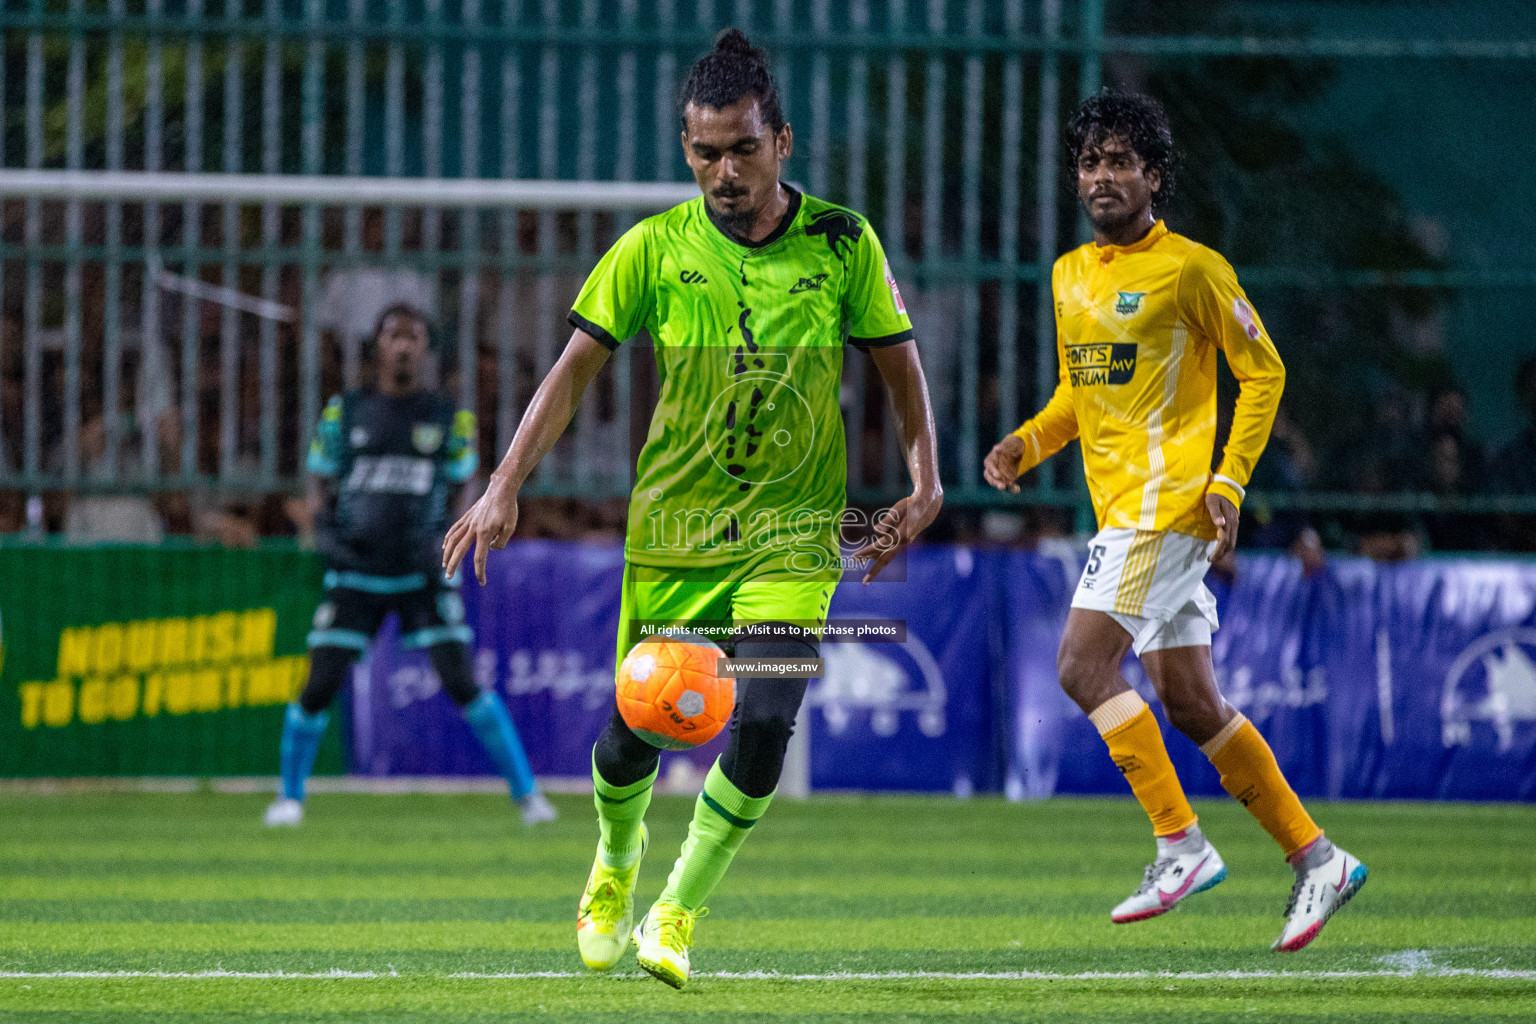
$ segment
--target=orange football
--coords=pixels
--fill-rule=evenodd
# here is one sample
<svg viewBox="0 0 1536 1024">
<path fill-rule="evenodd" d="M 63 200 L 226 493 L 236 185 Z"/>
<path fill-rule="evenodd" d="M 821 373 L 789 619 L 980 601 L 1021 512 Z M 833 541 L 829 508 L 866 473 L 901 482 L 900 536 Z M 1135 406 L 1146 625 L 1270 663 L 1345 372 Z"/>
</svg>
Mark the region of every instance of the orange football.
<svg viewBox="0 0 1536 1024">
<path fill-rule="evenodd" d="M 708 640 L 652 638 L 634 646 L 624 659 L 617 672 L 617 703 L 625 723 L 639 736 L 660 749 L 678 750 L 696 747 L 715 737 L 728 722 L 735 704 L 734 679 L 716 675 L 717 661 L 725 652 Z"/>
</svg>

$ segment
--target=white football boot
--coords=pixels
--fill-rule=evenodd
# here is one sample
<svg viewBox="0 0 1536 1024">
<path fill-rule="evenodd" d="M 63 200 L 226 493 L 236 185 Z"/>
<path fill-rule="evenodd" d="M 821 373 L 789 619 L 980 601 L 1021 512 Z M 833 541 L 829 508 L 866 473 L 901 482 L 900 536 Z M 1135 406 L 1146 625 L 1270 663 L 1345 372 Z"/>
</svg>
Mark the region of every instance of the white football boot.
<svg viewBox="0 0 1536 1024">
<path fill-rule="evenodd" d="M 1315 939 L 1332 915 L 1342 908 L 1365 883 L 1368 873 L 1367 867 L 1356 858 L 1330 842 L 1327 849 L 1319 852 L 1320 856 L 1310 857 L 1296 867 L 1296 878 L 1286 910 L 1287 924 L 1271 948 L 1277 952 L 1297 952 Z"/>
<path fill-rule="evenodd" d="M 698 913 L 689 912 L 679 904 L 659 899 L 634 930 L 634 938 L 637 944 L 637 964 L 657 979 L 676 989 L 686 987 L 690 974 L 689 950 L 693 942 L 693 932 L 696 919 L 707 915 L 709 908 L 702 908 Z"/>
<path fill-rule="evenodd" d="M 554 820 L 559 816 L 556 809 L 540 791 L 534 791 L 527 794 L 517 802 L 521 812 L 522 820 L 524 825 L 533 825 Z"/>
<path fill-rule="evenodd" d="M 1146 868 L 1142 882 L 1136 891 L 1112 910 L 1111 916 L 1113 923 L 1129 923 L 1148 919 L 1166 913 L 1187 897 L 1210 889 L 1226 878 L 1226 868 L 1215 848 L 1197 831 L 1192 829 L 1191 834 L 1179 842 L 1167 843 L 1160 841 L 1157 858 Z"/>
<path fill-rule="evenodd" d="M 264 815 L 264 825 L 269 827 L 292 826 L 297 826 L 302 823 L 304 815 L 304 806 L 302 801 L 280 796 L 266 808 Z"/>
</svg>

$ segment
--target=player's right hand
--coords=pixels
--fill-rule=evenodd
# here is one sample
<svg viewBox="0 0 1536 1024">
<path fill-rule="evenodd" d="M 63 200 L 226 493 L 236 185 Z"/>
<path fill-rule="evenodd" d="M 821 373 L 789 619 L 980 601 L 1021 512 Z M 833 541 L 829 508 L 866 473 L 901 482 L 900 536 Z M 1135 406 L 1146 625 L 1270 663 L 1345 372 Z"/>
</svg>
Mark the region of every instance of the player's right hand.
<svg viewBox="0 0 1536 1024">
<path fill-rule="evenodd" d="M 1020 489 L 1017 482 L 1020 475 L 1020 468 L 1025 452 L 1024 440 L 1017 435 L 1010 433 L 994 446 L 984 460 L 984 476 L 987 482 L 996 488 L 1018 494 Z"/>
<path fill-rule="evenodd" d="M 518 517 L 517 490 L 493 474 L 486 490 L 470 509 L 454 523 L 445 536 L 442 563 L 446 578 L 454 576 L 471 546 L 475 552 L 473 562 L 477 581 L 484 586 L 486 560 L 490 549 L 503 549 L 514 534 Z"/>
</svg>

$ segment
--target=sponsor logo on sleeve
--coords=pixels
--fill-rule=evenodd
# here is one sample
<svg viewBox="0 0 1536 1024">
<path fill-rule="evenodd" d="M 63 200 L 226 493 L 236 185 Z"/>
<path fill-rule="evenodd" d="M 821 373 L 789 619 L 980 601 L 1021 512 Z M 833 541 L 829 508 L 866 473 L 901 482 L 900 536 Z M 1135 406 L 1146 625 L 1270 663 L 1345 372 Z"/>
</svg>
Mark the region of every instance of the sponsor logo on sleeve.
<svg viewBox="0 0 1536 1024">
<path fill-rule="evenodd" d="M 1257 340 L 1261 332 L 1255 320 L 1254 311 L 1243 298 L 1239 297 L 1233 300 L 1233 312 L 1236 319 L 1243 327 L 1246 334 L 1250 340 Z"/>
<path fill-rule="evenodd" d="M 895 308 L 899 314 L 906 315 L 907 312 L 895 278 L 891 270 L 888 259 L 884 263 L 884 269 L 886 282 L 892 294 Z"/>
</svg>

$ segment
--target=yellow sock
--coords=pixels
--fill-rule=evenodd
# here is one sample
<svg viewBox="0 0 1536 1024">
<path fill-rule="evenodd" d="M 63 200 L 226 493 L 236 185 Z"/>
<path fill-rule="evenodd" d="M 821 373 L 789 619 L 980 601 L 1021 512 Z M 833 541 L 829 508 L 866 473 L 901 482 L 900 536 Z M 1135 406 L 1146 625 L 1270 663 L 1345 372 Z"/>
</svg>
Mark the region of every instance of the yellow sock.
<svg viewBox="0 0 1536 1024">
<path fill-rule="evenodd" d="M 1170 835 L 1195 825 L 1197 818 L 1187 800 L 1165 747 L 1159 727 L 1147 704 L 1133 691 L 1128 691 L 1108 700 L 1088 714 L 1107 745 L 1112 758 L 1150 819 L 1156 836 Z"/>
<path fill-rule="evenodd" d="M 1281 846 L 1285 856 L 1289 857 L 1319 837 L 1323 832 L 1313 821 L 1282 774 L 1270 747 L 1252 723 L 1239 712 L 1216 736 L 1200 747 L 1219 772 L 1222 786 L 1250 812 Z"/>
</svg>

